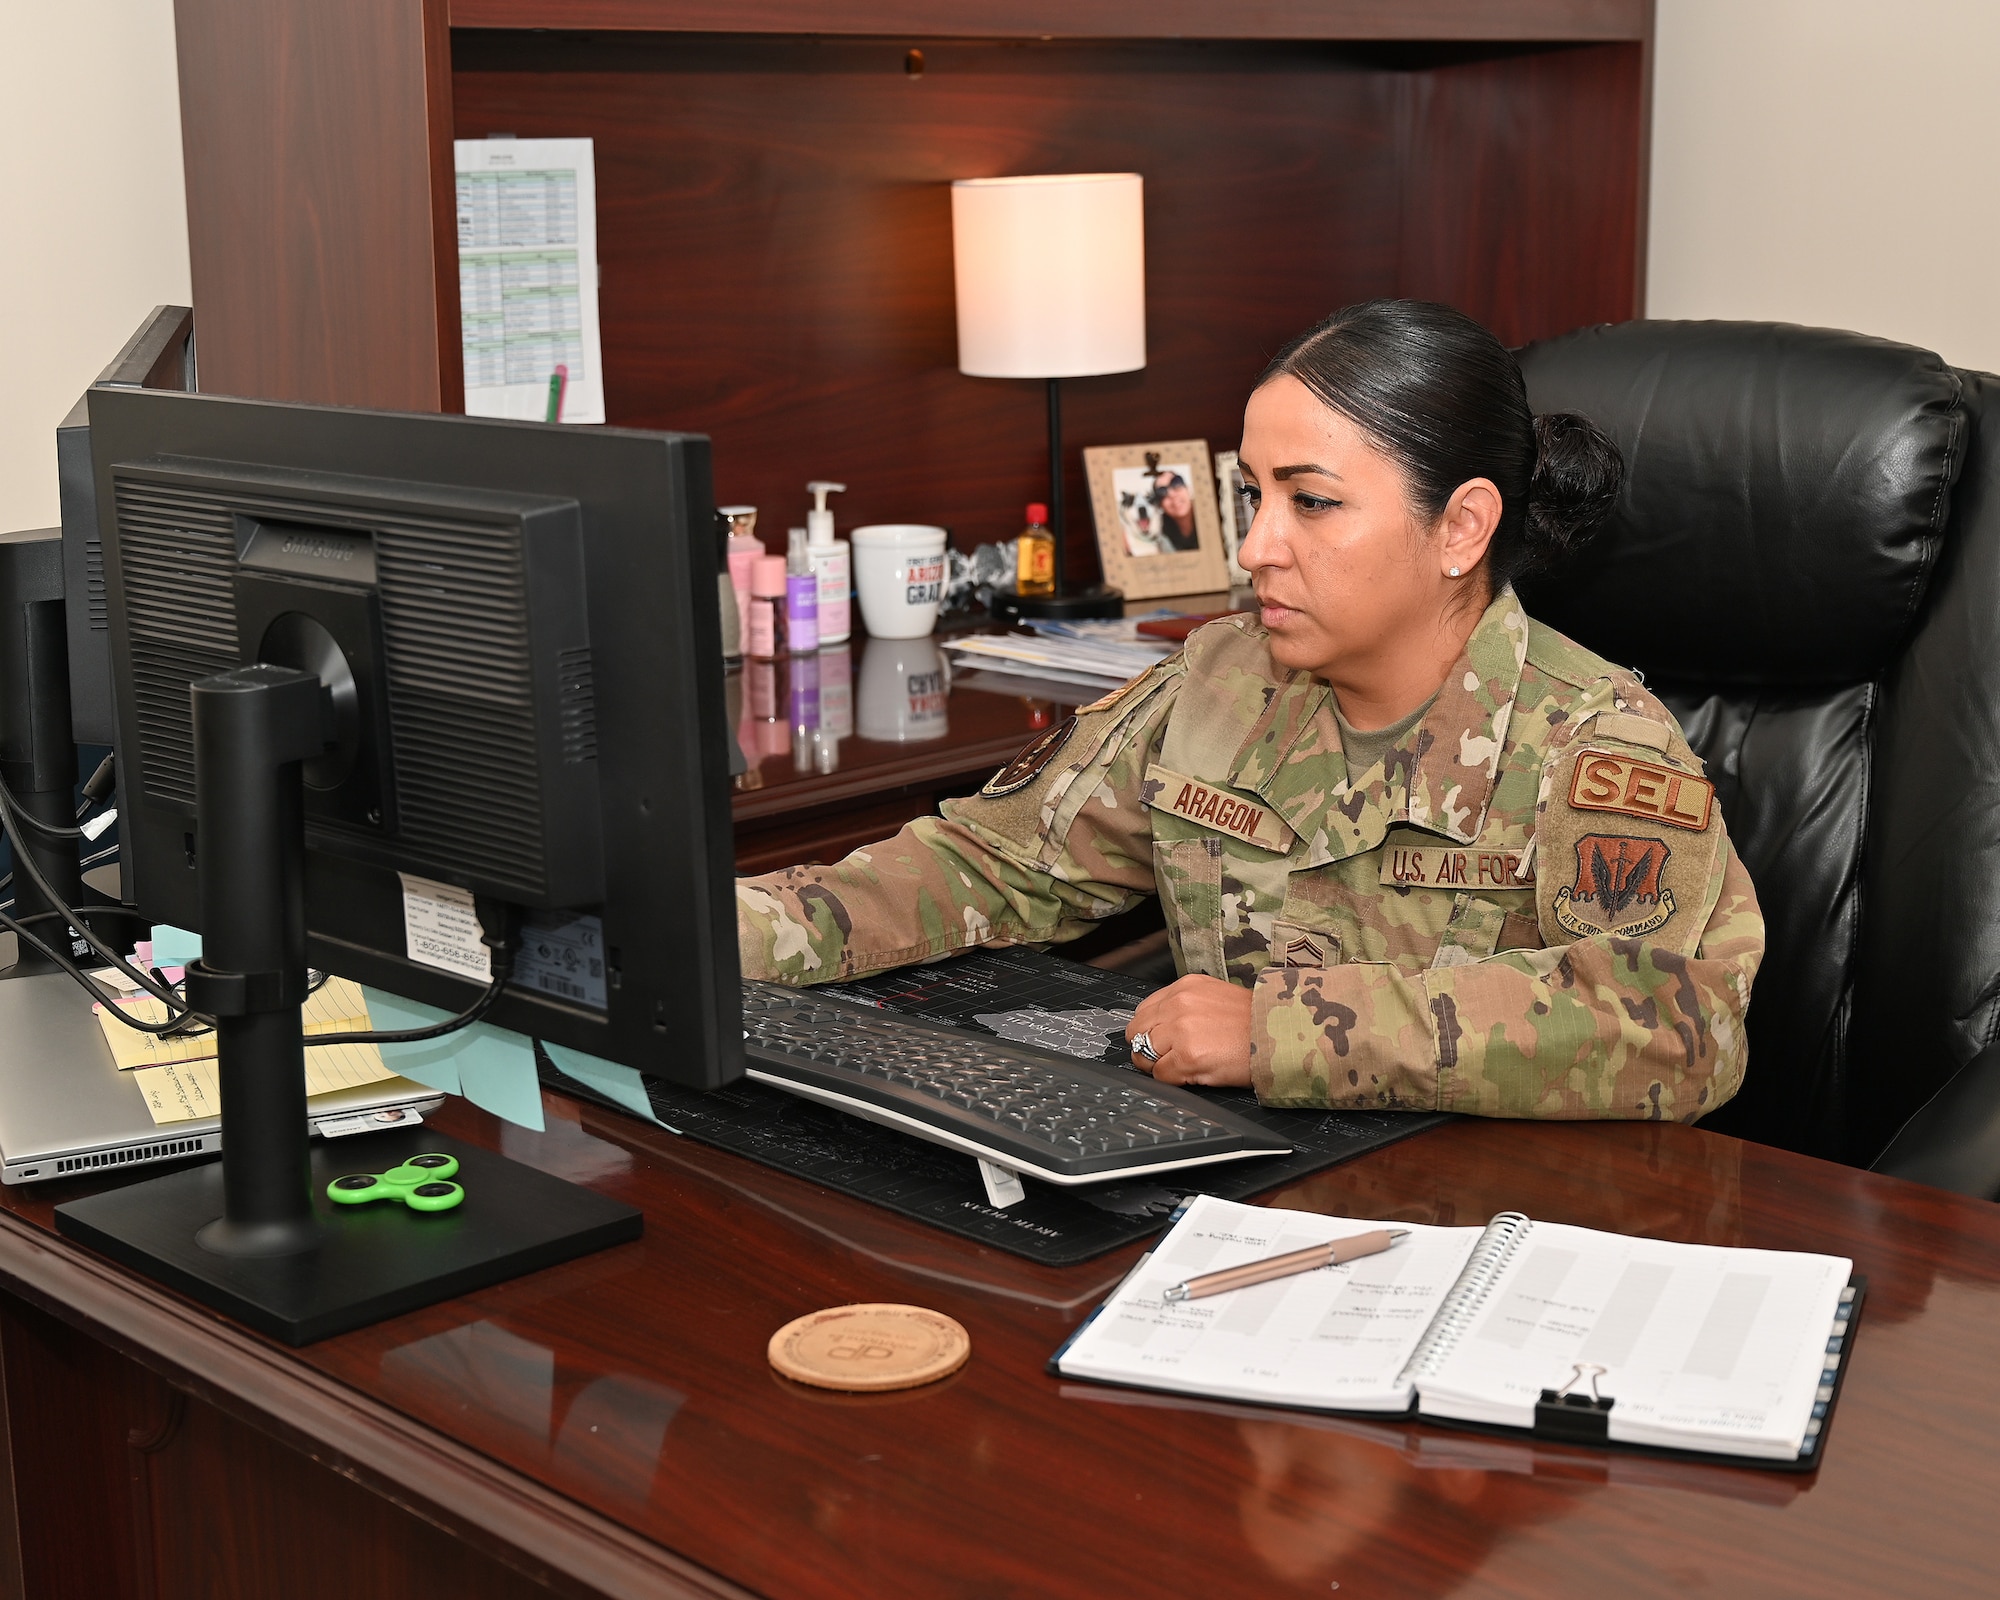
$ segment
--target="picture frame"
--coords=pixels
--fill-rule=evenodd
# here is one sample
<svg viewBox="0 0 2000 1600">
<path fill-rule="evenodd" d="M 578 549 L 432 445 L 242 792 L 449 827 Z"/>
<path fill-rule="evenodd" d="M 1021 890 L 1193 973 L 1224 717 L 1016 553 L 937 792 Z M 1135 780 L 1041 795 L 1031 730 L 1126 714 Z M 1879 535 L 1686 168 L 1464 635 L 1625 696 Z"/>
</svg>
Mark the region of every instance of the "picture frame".
<svg viewBox="0 0 2000 1600">
<path fill-rule="evenodd" d="M 1210 454 L 1205 440 L 1181 441 L 1087 448 L 1083 451 L 1104 579 L 1131 600 L 1225 591 L 1229 587 L 1228 564 Z"/>
<path fill-rule="evenodd" d="M 1214 459 L 1219 517 L 1227 559 L 1228 582 L 1231 589 L 1250 586 L 1251 574 L 1240 562 L 1238 553 L 1248 530 L 1239 453 L 1233 450 L 1218 453 Z"/>
</svg>

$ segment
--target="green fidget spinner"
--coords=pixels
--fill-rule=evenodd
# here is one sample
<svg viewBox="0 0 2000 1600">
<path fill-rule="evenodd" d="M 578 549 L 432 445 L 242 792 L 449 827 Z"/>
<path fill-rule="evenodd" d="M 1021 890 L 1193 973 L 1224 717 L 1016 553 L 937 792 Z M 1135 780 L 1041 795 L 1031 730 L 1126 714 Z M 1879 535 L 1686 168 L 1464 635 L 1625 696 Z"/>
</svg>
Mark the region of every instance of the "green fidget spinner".
<svg viewBox="0 0 2000 1600">
<path fill-rule="evenodd" d="M 458 1172 L 459 1162 L 449 1154 L 420 1154 L 380 1175 L 353 1174 L 334 1179 L 327 1187 L 328 1198 L 339 1205 L 359 1205 L 385 1199 L 398 1200 L 414 1211 L 441 1212 L 456 1208 L 465 1199 L 462 1186 L 449 1180 Z"/>
</svg>

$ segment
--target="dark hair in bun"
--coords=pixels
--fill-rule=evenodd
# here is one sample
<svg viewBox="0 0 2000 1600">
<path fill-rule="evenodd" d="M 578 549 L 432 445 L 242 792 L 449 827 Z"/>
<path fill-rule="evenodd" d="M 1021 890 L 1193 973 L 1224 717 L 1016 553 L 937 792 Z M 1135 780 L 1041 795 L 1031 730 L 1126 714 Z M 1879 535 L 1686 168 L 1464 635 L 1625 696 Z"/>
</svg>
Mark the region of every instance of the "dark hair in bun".
<svg viewBox="0 0 2000 1600">
<path fill-rule="evenodd" d="M 1617 500 L 1624 467 L 1617 446 L 1587 419 L 1570 413 L 1532 414 L 1518 363 L 1492 333 L 1464 313 L 1439 303 L 1383 299 L 1345 307 L 1288 344 L 1262 373 L 1257 386 L 1289 374 L 1369 436 L 1404 471 L 1416 515 L 1434 522 L 1461 484 L 1482 476 L 1498 486 L 1504 508 L 1485 560 L 1493 590 L 1559 560 L 1586 542 Z"/>
</svg>

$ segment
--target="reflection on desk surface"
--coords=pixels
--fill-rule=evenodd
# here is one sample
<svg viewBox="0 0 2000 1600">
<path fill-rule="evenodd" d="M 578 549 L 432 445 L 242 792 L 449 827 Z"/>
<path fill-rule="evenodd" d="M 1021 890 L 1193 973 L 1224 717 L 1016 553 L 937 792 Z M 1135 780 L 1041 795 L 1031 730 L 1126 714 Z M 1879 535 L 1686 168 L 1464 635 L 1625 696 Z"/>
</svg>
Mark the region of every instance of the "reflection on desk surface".
<svg viewBox="0 0 2000 1600">
<path fill-rule="evenodd" d="M 388 1349 L 381 1358 L 380 1373 L 385 1390 L 456 1410 L 467 1437 L 482 1442 L 498 1432 L 508 1449 L 541 1458 L 554 1481 L 573 1491 L 579 1487 L 641 1503 L 648 1500 L 668 1429 L 687 1397 L 660 1384 L 633 1375 L 588 1376 L 559 1370 L 554 1351 L 487 1318 Z"/>
<path fill-rule="evenodd" d="M 728 676 L 729 715 L 750 770 L 736 778 L 738 790 L 770 787 L 893 759 L 907 747 L 969 737 L 975 740 L 1018 734 L 1024 740 L 1091 695 L 1076 689 L 1067 697 L 954 687 L 949 663 L 935 637 L 910 640 L 856 639 L 814 653 L 745 662 Z"/>
</svg>

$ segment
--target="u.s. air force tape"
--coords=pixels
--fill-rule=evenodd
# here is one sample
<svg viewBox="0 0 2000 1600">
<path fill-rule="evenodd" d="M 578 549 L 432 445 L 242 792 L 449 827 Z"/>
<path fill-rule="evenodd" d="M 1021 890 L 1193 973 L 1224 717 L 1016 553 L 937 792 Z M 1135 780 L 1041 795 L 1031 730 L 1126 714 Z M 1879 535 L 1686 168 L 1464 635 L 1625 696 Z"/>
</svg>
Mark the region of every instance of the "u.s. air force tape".
<svg viewBox="0 0 2000 1600">
<path fill-rule="evenodd" d="M 1272 810 L 1244 796 L 1156 765 L 1148 768 L 1142 795 L 1149 806 L 1231 835 L 1268 851 L 1288 850 L 1296 838 L 1290 827 Z"/>
<path fill-rule="evenodd" d="M 1464 846 L 1438 845 L 1432 836 L 1401 836 L 1391 833 L 1382 848 L 1379 881 L 1382 886 L 1408 888 L 1439 888 L 1455 890 L 1534 889 L 1535 883 L 1532 867 L 1523 873 L 1524 846 L 1480 843 Z"/>
</svg>

